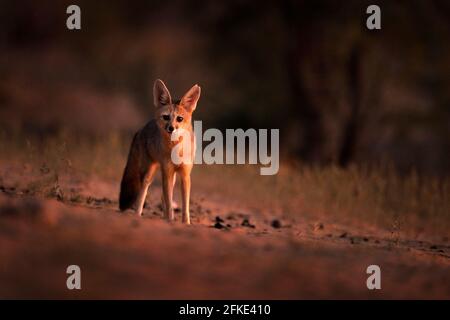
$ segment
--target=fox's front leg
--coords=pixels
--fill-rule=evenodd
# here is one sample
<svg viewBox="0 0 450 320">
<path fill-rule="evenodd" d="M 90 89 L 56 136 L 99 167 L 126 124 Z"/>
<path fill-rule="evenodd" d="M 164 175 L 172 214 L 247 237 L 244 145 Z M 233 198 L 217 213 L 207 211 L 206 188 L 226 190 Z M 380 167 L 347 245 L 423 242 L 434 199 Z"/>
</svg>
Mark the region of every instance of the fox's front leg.
<svg viewBox="0 0 450 320">
<path fill-rule="evenodd" d="M 164 208 L 165 217 L 170 221 L 174 219 L 173 207 L 172 206 L 173 195 L 174 179 L 175 173 L 173 169 L 169 167 L 162 167 L 162 176 L 163 188 Z"/>
<path fill-rule="evenodd" d="M 165 208 L 164 210 L 165 204 L 164 195 L 162 192 L 161 197 L 161 203 L 163 212 L 165 212 Z M 172 203 L 172 207 L 174 210 L 178 208 L 178 204 L 173 199 Z M 173 188 L 175 189 L 176 179 L 176 174 L 174 174 L 173 184 Z"/>
<path fill-rule="evenodd" d="M 191 170 L 190 166 L 182 169 L 180 173 L 181 179 L 182 202 L 182 222 L 188 224 L 190 224 L 190 211 L 189 209 L 190 197 L 191 181 L 190 176 Z"/>
</svg>

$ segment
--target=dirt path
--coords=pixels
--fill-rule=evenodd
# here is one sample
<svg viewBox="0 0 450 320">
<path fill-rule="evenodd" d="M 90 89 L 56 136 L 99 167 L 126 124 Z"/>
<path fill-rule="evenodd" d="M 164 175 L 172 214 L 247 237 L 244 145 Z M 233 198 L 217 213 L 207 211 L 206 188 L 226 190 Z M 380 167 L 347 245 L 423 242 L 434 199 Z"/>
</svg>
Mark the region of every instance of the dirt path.
<svg viewBox="0 0 450 320">
<path fill-rule="evenodd" d="M 350 298 L 450 298 L 450 246 L 446 243 L 435 243 L 407 239 L 377 231 L 356 230 L 330 223 L 270 216 L 266 213 L 249 212 L 241 207 L 226 206 L 215 200 L 208 200 L 205 194 L 198 195 L 192 205 L 192 226 L 180 225 L 180 213 L 176 212 L 176 222 L 168 223 L 163 220 L 157 194 L 150 195 L 149 202 L 157 205 L 146 205 L 143 218 L 137 218 L 131 213 L 119 214 L 114 197 L 91 196 L 89 188 L 73 197 L 54 191 L 54 199 L 33 195 L 27 190 L 0 186 L 0 298 L 109 298 L 260 299 Z M 82 271 L 82 290 L 69 291 L 66 287 L 66 267 L 72 264 L 79 265 Z M 379 265 L 382 273 L 382 290 L 368 290 L 366 286 L 366 268 L 373 264 Z"/>
</svg>

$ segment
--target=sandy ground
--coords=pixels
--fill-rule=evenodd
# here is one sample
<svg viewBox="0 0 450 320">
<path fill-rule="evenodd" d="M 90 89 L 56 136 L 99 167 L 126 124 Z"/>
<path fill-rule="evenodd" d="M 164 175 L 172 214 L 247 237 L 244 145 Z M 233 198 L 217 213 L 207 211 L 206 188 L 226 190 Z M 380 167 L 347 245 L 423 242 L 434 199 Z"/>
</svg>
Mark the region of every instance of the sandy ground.
<svg viewBox="0 0 450 320">
<path fill-rule="evenodd" d="M 299 217 L 295 218 L 276 217 L 264 212 L 249 212 L 245 205 L 233 207 L 220 200 L 220 193 L 213 196 L 205 192 L 194 192 L 192 204 L 192 226 L 183 226 L 180 221 L 180 213 L 176 212 L 176 222 L 170 223 L 163 221 L 158 192 L 151 192 L 142 218 L 136 217 L 132 212 L 120 213 L 117 209 L 117 185 L 111 182 L 99 181 L 77 182 L 72 189 L 76 196 L 54 189 L 51 195 L 35 194 L 25 187 L 11 187 L 7 178 L 0 182 L 0 298 L 70 298 L 157 299 L 287 299 L 335 298 L 378 299 L 403 298 L 450 299 L 450 246 L 447 239 L 437 242 L 410 240 L 371 228 L 357 229 L 335 224 L 325 220 L 314 221 Z M 68 290 L 66 286 L 66 267 L 73 264 L 80 266 L 82 275 L 82 290 Z M 366 268 L 373 264 L 380 265 L 382 275 L 381 290 L 368 290 L 366 286 Z M 157 184 L 151 191 L 159 189 Z"/>
</svg>

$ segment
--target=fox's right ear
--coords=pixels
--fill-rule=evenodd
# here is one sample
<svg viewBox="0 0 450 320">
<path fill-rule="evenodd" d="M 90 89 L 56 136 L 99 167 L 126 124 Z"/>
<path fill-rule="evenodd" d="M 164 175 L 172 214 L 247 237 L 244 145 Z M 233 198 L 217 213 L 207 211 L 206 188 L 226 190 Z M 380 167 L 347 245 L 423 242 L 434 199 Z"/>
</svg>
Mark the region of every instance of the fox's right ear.
<svg viewBox="0 0 450 320">
<path fill-rule="evenodd" d="M 168 105 L 172 103 L 171 101 L 171 97 L 169 91 L 162 80 L 158 79 L 154 82 L 153 91 L 153 95 L 154 103 L 155 107 L 159 108 L 165 105 Z"/>
</svg>

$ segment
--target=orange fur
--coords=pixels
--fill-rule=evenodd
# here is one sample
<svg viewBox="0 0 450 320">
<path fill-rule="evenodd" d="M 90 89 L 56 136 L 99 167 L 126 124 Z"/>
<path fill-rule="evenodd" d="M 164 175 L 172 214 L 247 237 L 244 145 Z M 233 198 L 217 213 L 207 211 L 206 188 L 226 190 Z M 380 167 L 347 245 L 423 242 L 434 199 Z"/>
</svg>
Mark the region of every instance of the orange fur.
<svg viewBox="0 0 450 320">
<path fill-rule="evenodd" d="M 119 203 L 120 210 L 125 210 L 135 205 L 137 212 L 141 216 L 147 192 L 157 168 L 161 168 L 162 175 L 164 212 L 167 220 L 173 220 L 173 208 L 172 204 L 174 183 L 176 174 L 180 175 L 182 196 L 182 219 L 184 223 L 190 224 L 189 207 L 191 182 L 190 177 L 195 151 L 195 138 L 192 127 L 192 114 L 195 109 L 200 96 L 201 88 L 195 84 L 183 97 L 180 101 L 172 102 L 169 91 L 161 80 L 156 80 L 153 88 L 154 102 L 156 108 L 155 117 L 143 128 L 137 132 L 133 140 L 121 184 Z M 172 162 L 171 155 L 172 148 L 179 143 L 183 143 L 182 139 L 175 142 L 171 141 L 171 132 L 178 129 L 187 130 L 191 135 L 192 150 L 190 156 L 192 160 L 190 164 L 184 163 L 176 165 Z"/>
</svg>

